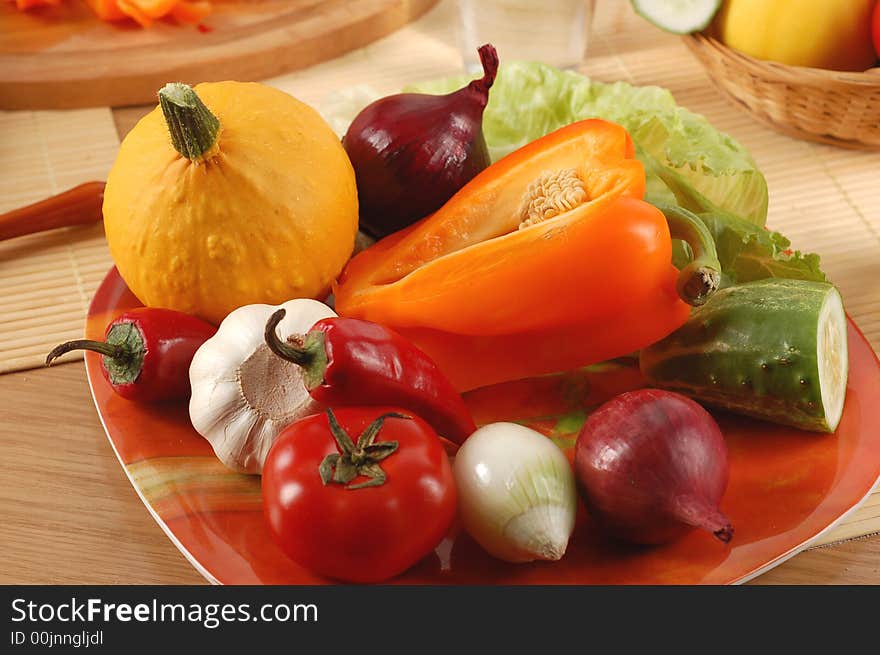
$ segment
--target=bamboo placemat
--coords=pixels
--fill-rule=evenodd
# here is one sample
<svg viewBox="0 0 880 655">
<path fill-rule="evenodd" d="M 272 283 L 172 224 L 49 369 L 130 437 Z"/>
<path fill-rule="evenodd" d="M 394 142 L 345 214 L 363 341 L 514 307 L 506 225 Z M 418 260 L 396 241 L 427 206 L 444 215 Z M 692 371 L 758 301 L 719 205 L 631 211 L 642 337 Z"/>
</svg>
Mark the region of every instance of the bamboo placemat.
<svg viewBox="0 0 880 655">
<path fill-rule="evenodd" d="M 81 337 L 88 305 L 94 291 L 112 264 L 100 224 L 92 226 L 60 229 L 0 242 L 0 373 L 41 366 L 51 347 L 63 341 Z M 32 203 L 86 181 L 105 179 L 115 156 L 119 141 L 109 108 L 61 112 L 0 112 L 0 212 Z M 65 359 L 82 358 L 80 353 L 70 353 Z"/>
<path fill-rule="evenodd" d="M 597 0 L 588 59 L 581 71 L 597 80 L 661 85 L 671 90 L 680 104 L 702 115 L 749 148 L 767 178 L 770 190 L 769 224 L 787 235 L 797 249 L 820 252 L 824 269 L 841 290 L 849 312 L 877 351 L 880 346 L 880 201 L 875 173 L 880 169 L 880 153 L 849 151 L 792 139 L 768 129 L 722 99 L 680 39 L 653 28 L 634 15 L 628 2 Z M 22 238 L 0 245 L 0 372 L 39 365 L 48 347 L 57 341 L 81 335 L 82 321 L 90 295 L 110 265 L 99 228 L 79 228 L 52 235 Z M 115 153 L 116 137 L 108 110 L 80 112 L 0 113 L 0 209 L 17 206 L 89 179 L 103 179 Z M 461 61 L 454 32 L 455 5 L 446 0 L 420 20 L 380 41 L 331 61 L 268 81 L 317 107 L 333 92 L 367 83 L 380 93 L 391 93 L 412 82 L 459 72 Z M 860 508 L 817 542 L 822 544 L 880 532 L 880 492 L 876 492 Z"/>
</svg>

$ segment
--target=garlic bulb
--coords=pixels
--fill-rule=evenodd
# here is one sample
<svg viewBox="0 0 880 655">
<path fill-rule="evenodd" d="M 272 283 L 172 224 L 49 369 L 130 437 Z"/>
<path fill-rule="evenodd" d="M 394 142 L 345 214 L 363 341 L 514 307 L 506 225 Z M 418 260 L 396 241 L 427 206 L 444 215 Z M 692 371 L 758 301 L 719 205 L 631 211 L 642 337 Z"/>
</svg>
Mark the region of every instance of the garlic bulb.
<svg viewBox="0 0 880 655">
<path fill-rule="evenodd" d="M 574 527 L 577 502 L 576 484 L 572 468 L 562 451 L 550 440 L 536 431 L 514 423 L 494 423 L 480 428 L 469 437 L 456 454 L 453 469 L 459 496 L 459 509 L 463 527 L 489 554 L 511 563 L 537 560 L 558 560 L 563 556 Z"/>
<path fill-rule="evenodd" d="M 295 420 L 322 411 L 321 407 L 309 395 L 302 378 L 302 368 L 273 354 L 264 341 L 265 325 L 271 314 L 279 308 L 286 308 L 286 315 L 276 330 L 284 339 L 297 334 L 305 334 L 319 319 L 336 316 L 332 309 L 320 302 L 308 299 L 296 299 L 277 306 L 262 304 L 247 305 L 234 310 L 223 320 L 215 336 L 204 343 L 195 354 L 190 367 L 191 398 L 189 407 L 190 419 L 197 432 L 210 442 L 218 458 L 228 467 L 239 472 L 259 474 L 269 450 L 280 431 Z"/>
</svg>

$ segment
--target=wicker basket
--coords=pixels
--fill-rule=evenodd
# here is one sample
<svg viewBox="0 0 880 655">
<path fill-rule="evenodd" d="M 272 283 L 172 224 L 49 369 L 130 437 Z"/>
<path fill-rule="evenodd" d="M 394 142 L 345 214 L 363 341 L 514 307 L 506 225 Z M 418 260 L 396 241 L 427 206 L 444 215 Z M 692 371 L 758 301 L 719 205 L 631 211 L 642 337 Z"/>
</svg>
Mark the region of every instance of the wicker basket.
<svg viewBox="0 0 880 655">
<path fill-rule="evenodd" d="M 790 136 L 849 148 L 880 149 L 880 68 L 864 72 L 843 72 L 785 65 L 753 58 L 731 48 L 704 32 L 683 37 L 687 46 L 706 69 L 712 82 L 731 102 L 744 107 L 757 119 Z"/>
</svg>

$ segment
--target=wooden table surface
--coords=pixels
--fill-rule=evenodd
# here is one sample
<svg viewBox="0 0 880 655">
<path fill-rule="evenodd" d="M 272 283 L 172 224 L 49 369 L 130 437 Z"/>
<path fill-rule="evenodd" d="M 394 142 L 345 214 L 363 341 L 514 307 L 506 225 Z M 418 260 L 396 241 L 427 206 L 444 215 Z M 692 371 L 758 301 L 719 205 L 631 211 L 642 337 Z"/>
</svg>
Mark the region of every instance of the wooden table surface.
<svg viewBox="0 0 880 655">
<path fill-rule="evenodd" d="M 55 367 L 0 375 L 0 451 L 4 460 L 0 469 L 0 541 L 4 550 L 0 563 L 0 584 L 205 584 L 204 579 L 190 565 L 151 518 L 128 481 L 109 444 L 91 400 L 82 361 Z M 877 584 L 880 580 L 880 535 L 807 550 L 752 581 L 758 584 Z M 114 110 L 117 129 L 122 137 L 145 111 L 142 107 Z"/>
</svg>

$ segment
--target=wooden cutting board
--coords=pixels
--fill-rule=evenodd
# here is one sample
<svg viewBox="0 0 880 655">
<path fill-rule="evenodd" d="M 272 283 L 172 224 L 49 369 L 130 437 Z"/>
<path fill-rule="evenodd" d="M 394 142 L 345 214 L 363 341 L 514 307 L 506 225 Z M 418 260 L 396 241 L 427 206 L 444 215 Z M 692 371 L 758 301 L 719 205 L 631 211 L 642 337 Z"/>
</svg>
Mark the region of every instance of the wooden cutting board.
<svg viewBox="0 0 880 655">
<path fill-rule="evenodd" d="M 132 22 L 106 23 L 97 19 L 82 0 L 68 0 L 60 6 L 19 12 L 10 3 L 0 2 L 0 109 L 46 109 L 133 105 L 154 102 L 157 90 L 168 81 L 198 82 L 231 79 L 250 81 L 268 78 L 293 70 L 302 69 L 363 46 L 399 28 L 425 13 L 438 0 L 214 0 L 215 11 L 197 27 L 162 21 L 145 30 Z"/>
</svg>

